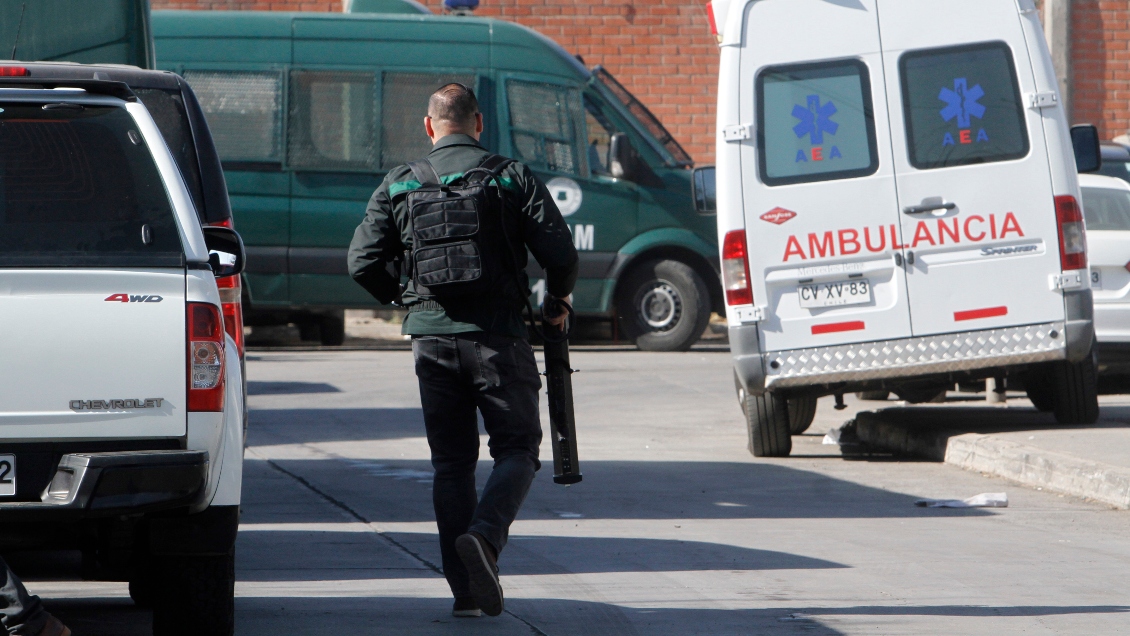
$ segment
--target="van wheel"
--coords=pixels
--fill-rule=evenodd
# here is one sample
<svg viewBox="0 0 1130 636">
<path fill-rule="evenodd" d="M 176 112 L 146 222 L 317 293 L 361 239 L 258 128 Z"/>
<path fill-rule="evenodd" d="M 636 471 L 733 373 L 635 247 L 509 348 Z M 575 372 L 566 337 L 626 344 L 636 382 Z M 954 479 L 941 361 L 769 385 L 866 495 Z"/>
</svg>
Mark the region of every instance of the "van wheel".
<svg viewBox="0 0 1130 636">
<path fill-rule="evenodd" d="M 158 598 L 154 599 L 153 622 L 153 636 L 197 636 L 204 634 L 219 636 L 232 636 L 234 632 L 234 555 L 218 556 L 179 556 L 162 558 L 160 568 L 162 586 Z"/>
<path fill-rule="evenodd" d="M 748 449 L 756 457 L 787 457 L 791 452 L 792 445 L 790 420 L 788 414 L 788 401 L 783 397 L 770 392 L 759 395 L 747 395 L 745 409 L 748 437 Z"/>
<path fill-rule="evenodd" d="M 634 268 L 623 281 L 617 301 L 617 310 L 621 328 L 627 337 L 635 341 L 638 348 L 645 351 L 686 351 L 700 339 L 708 324 L 710 309 L 707 287 L 699 275 L 689 265 L 673 260 L 653 260 Z"/>
<path fill-rule="evenodd" d="M 878 390 L 874 391 L 866 391 L 858 392 L 855 394 L 858 399 L 868 401 L 887 401 L 890 395 L 890 391 L 881 391 Z"/>
<path fill-rule="evenodd" d="M 818 398 L 815 396 L 802 396 L 804 397 L 793 398 L 788 400 L 787 409 L 791 434 L 798 435 L 807 431 L 813 422 L 817 407 L 817 402 Z"/>
<path fill-rule="evenodd" d="M 1023 380 L 1027 396 L 1035 408 L 1042 412 L 1053 412 L 1055 408 L 1055 399 L 1053 393 L 1053 381 L 1051 369 L 1045 366 L 1040 366 L 1029 371 L 1024 375 Z"/>
<path fill-rule="evenodd" d="M 327 346 L 340 346 L 344 343 L 345 335 L 345 320 L 343 312 L 341 315 L 328 315 L 321 317 L 319 322 L 320 330 L 320 340 L 322 345 Z"/>
<path fill-rule="evenodd" d="M 321 338 L 319 325 L 317 321 L 312 318 L 296 323 L 297 328 L 298 326 L 300 340 L 304 342 L 317 342 Z"/>
<path fill-rule="evenodd" d="M 1053 387 L 1052 394 L 1054 401 L 1053 409 L 1057 422 L 1064 424 L 1092 424 L 1098 420 L 1099 414 L 1096 367 L 1093 356 L 1089 355 L 1079 363 L 1059 362 L 1052 365 L 1052 379 Z"/>
</svg>

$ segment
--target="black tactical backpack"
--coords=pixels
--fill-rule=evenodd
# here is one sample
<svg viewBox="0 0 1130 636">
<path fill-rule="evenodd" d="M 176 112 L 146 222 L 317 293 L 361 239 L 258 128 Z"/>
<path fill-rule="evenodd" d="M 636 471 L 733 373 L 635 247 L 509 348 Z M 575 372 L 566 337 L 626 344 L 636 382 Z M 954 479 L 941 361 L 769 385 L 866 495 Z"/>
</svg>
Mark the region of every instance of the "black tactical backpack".
<svg viewBox="0 0 1130 636">
<path fill-rule="evenodd" d="M 496 155 L 487 155 L 479 165 L 449 184 L 443 184 L 429 161 L 425 159 L 407 164 L 422 186 L 408 193 L 407 200 L 413 243 L 409 260 L 410 274 L 417 294 L 424 299 L 431 299 L 473 295 L 486 296 L 501 296 L 513 287 L 515 260 L 508 240 L 502 186 L 493 191 L 490 185 L 513 160 Z"/>
</svg>

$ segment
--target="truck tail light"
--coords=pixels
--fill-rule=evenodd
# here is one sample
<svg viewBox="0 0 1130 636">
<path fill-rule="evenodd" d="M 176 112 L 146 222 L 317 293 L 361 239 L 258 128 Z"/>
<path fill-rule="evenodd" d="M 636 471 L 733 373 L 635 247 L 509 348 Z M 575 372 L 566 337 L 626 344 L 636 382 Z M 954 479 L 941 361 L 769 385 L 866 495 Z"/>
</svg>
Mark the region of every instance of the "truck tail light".
<svg viewBox="0 0 1130 636">
<path fill-rule="evenodd" d="M 722 275 L 727 304 L 731 306 L 748 305 L 754 303 L 750 281 L 745 229 L 728 232 L 724 237 L 722 251 Z"/>
<path fill-rule="evenodd" d="M 209 303 L 189 302 L 187 308 L 188 372 L 188 412 L 214 412 L 223 410 L 224 402 L 224 322 L 219 308 Z"/>
<path fill-rule="evenodd" d="M 243 326 L 244 326 L 241 301 L 241 282 L 239 276 L 231 276 L 216 279 L 218 290 L 220 295 L 224 326 L 227 334 L 231 336 L 237 347 L 237 354 L 242 357 L 244 352 Z"/>
<path fill-rule="evenodd" d="M 221 305 L 225 329 L 236 344 L 238 355 L 242 358 L 245 351 L 243 333 L 244 323 L 241 300 L 241 281 L 239 276 L 216 278 L 217 285 L 221 300 Z M 222 227 L 233 229 L 233 221 L 229 218 L 219 222 L 208 224 L 212 226 Z"/>
<path fill-rule="evenodd" d="M 1055 205 L 1060 246 L 1061 268 L 1064 271 L 1084 269 L 1087 267 L 1086 244 L 1084 224 L 1082 210 L 1074 197 L 1069 195 L 1055 196 Z"/>
<path fill-rule="evenodd" d="M 15 67 L 9 66 L 7 67 L 0 67 L 0 77 L 16 77 L 29 76 L 30 74 L 29 70 L 24 67 Z"/>
</svg>

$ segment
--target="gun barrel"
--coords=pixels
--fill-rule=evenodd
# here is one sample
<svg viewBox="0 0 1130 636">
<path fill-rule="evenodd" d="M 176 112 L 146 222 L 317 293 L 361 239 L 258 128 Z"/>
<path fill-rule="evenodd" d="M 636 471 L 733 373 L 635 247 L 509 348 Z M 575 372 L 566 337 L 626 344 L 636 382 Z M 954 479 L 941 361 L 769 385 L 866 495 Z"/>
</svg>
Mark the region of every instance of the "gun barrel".
<svg viewBox="0 0 1130 636">
<path fill-rule="evenodd" d="M 552 443 L 554 462 L 554 482 L 560 484 L 571 484 L 580 482 L 582 477 L 577 456 L 577 448 L 571 379 L 572 369 L 570 365 L 567 339 L 560 342 L 545 342 L 544 349 L 546 371 L 548 404 L 552 433 Z"/>
</svg>

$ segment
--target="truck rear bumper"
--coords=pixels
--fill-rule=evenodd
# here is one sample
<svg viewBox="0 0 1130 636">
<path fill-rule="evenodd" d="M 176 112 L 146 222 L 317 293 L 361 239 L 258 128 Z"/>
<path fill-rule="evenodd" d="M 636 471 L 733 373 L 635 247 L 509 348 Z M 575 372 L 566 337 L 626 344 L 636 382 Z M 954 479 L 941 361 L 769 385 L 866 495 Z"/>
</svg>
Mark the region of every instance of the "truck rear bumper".
<svg viewBox="0 0 1130 636">
<path fill-rule="evenodd" d="M 63 455 L 51 481 L 41 494 L 40 501 L 0 502 L 0 519 L 18 520 L 42 516 L 78 518 L 151 511 L 190 505 L 204 493 L 208 472 L 208 454 L 204 451 L 158 451 L 143 451 L 75 453 Z"/>
<path fill-rule="evenodd" d="M 1068 358 L 1067 334 L 1064 321 L 1035 325 L 834 346 L 761 353 L 734 347 L 736 331 L 748 327 L 736 327 L 731 330 L 731 345 L 734 350 L 735 368 L 746 390 L 757 394 L 762 391 L 814 385 L 913 377 L 1060 360 Z"/>
</svg>

